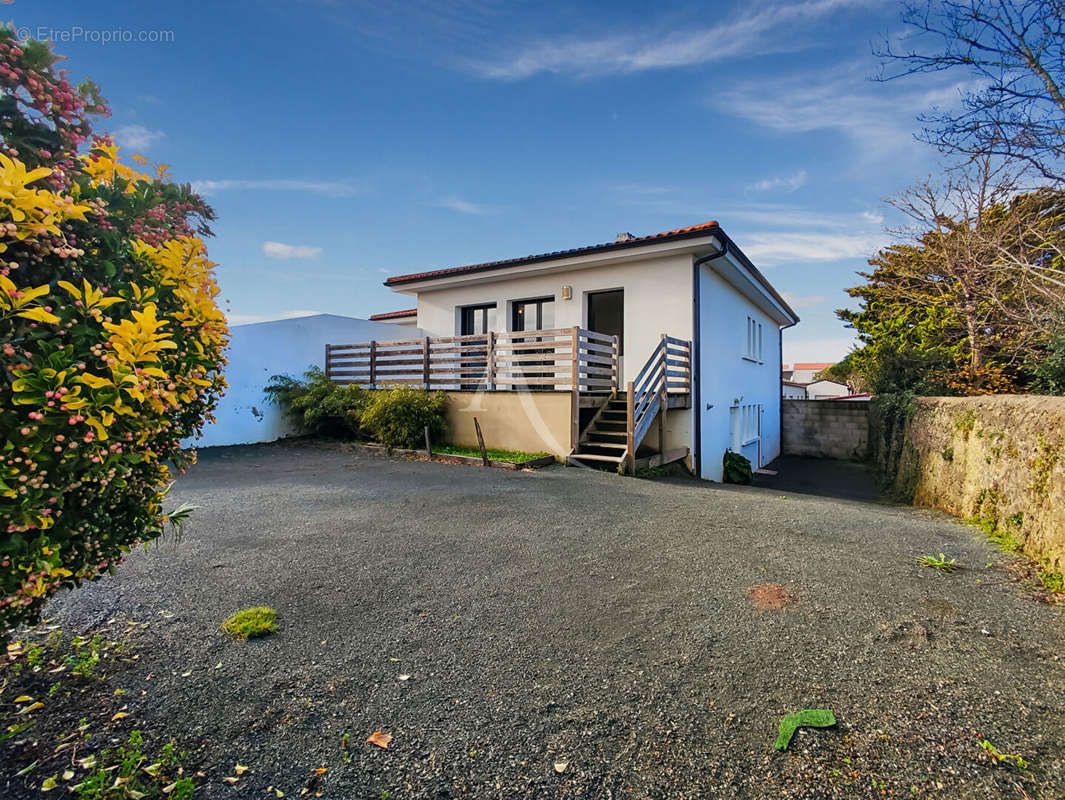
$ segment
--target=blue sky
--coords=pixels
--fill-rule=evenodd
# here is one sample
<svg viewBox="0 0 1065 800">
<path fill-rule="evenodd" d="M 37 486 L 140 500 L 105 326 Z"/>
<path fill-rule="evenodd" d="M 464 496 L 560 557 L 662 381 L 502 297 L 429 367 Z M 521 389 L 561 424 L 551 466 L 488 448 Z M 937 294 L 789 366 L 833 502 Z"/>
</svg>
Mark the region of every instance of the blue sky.
<svg viewBox="0 0 1065 800">
<path fill-rule="evenodd" d="M 919 112 L 957 100 L 951 76 L 927 76 L 886 84 L 868 80 L 877 70 L 870 43 L 901 34 L 897 3 L 842 0 L 724 3 L 567 3 L 419 0 L 394 4 L 343 0 L 136 3 L 14 0 L 2 14 L 35 34 L 51 32 L 74 74 L 97 79 L 114 110 L 105 125 L 123 145 L 173 165 L 174 178 L 196 184 L 220 214 L 210 249 L 234 324 L 318 311 L 358 316 L 410 306 L 410 300 L 381 286 L 388 275 L 611 241 L 620 230 L 641 235 L 716 219 L 799 311 L 804 321 L 785 335 L 785 360 L 831 360 L 844 355 L 852 338 L 834 316 L 867 257 L 886 242 L 882 199 L 935 169 L 936 155 L 913 139 Z M 104 43 L 102 35 L 126 30 L 135 41 Z"/>
</svg>

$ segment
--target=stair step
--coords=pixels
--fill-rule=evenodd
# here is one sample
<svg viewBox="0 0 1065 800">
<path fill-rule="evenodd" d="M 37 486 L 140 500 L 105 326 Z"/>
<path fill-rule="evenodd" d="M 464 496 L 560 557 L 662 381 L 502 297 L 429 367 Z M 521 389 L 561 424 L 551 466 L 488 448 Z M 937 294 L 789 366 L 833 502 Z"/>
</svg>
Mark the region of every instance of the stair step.
<svg viewBox="0 0 1065 800">
<path fill-rule="evenodd" d="M 605 449 L 620 449 L 622 450 L 627 449 L 627 444 L 622 444 L 606 442 L 593 442 L 589 441 L 582 444 L 582 447 Z"/>
<path fill-rule="evenodd" d="M 583 460 L 619 463 L 623 460 L 623 456 L 613 456 L 590 454 L 574 453 L 568 457 L 568 460 Z"/>
<path fill-rule="evenodd" d="M 587 432 L 589 437 L 595 436 L 615 438 L 619 437 L 623 438 L 627 438 L 627 433 L 623 431 L 606 431 L 597 429 L 593 429 Z"/>
</svg>

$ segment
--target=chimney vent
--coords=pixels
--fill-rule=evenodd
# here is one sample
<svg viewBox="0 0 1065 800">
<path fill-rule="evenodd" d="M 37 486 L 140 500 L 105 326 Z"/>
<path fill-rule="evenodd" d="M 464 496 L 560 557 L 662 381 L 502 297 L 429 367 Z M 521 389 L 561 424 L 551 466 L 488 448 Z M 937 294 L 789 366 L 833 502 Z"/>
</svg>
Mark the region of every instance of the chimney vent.
<svg viewBox="0 0 1065 800">
<path fill-rule="evenodd" d="M 632 241 L 636 239 L 636 236 L 629 232 L 621 232 L 617 234 L 615 242 L 618 243 Z"/>
</svg>

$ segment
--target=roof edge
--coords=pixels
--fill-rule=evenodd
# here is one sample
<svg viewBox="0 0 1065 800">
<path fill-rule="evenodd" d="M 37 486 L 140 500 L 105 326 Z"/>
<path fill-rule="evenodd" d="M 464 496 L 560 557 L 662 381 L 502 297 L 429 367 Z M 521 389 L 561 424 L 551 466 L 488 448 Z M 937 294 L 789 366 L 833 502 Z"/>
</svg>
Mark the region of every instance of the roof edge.
<svg viewBox="0 0 1065 800">
<path fill-rule="evenodd" d="M 571 258 L 585 255 L 637 248 L 654 244 L 664 243 L 700 237 L 721 231 L 716 219 L 699 225 L 617 242 L 612 242 L 489 262 L 445 268 L 424 272 L 390 277 L 383 282 L 385 286 L 391 287 L 432 280 L 458 275 L 475 274 L 548 261 Z"/>
</svg>

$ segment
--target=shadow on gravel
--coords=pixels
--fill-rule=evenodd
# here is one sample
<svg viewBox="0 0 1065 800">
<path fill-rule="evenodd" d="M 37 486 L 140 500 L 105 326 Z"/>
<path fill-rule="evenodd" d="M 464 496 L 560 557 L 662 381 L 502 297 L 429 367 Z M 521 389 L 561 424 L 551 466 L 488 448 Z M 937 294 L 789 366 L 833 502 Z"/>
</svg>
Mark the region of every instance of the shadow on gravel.
<svg viewBox="0 0 1065 800">
<path fill-rule="evenodd" d="M 766 470 L 776 471 L 776 475 L 754 474 L 753 485 L 781 492 L 807 494 L 851 500 L 874 502 L 882 498 L 871 471 L 865 464 L 846 461 L 789 456 L 782 456 L 767 465 Z"/>
</svg>

